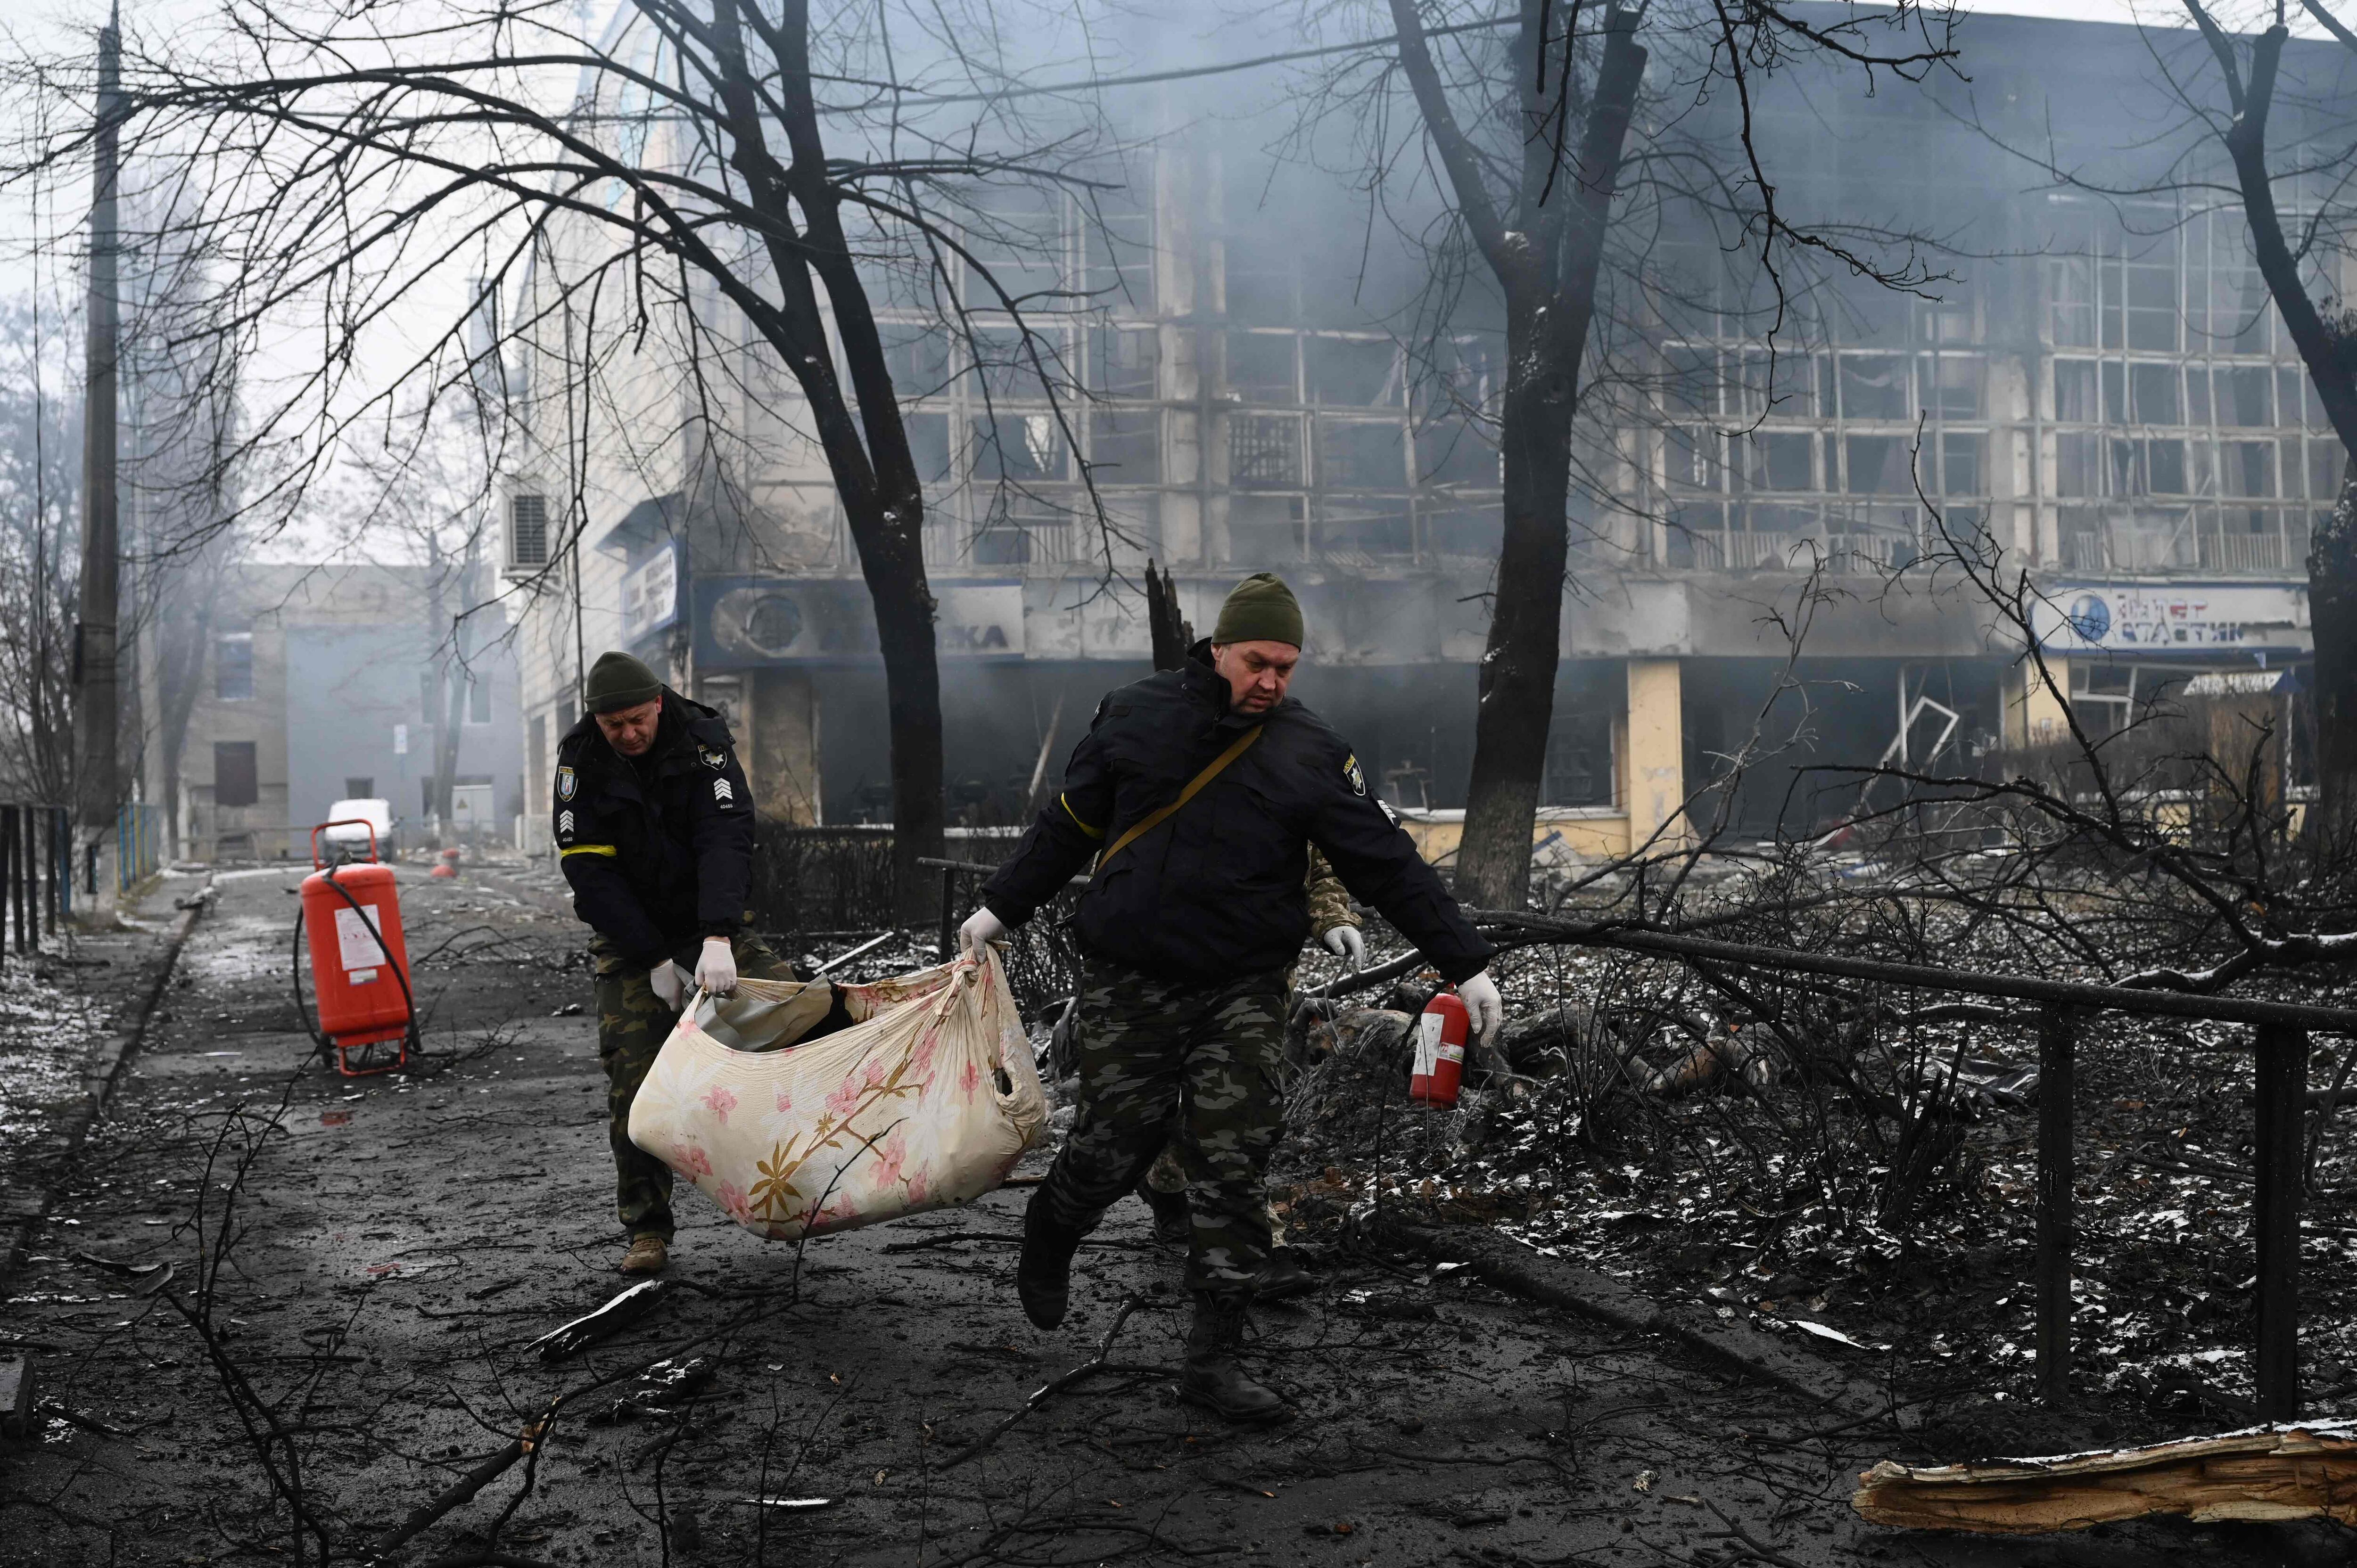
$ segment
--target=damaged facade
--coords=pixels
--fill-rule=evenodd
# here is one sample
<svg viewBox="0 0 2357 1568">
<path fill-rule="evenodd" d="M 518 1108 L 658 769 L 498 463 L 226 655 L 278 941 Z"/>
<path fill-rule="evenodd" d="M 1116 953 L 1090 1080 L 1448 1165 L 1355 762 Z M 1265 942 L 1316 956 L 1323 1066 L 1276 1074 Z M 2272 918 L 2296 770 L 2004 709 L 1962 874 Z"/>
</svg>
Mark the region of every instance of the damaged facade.
<svg viewBox="0 0 2357 1568">
<path fill-rule="evenodd" d="M 1985 524 L 2051 602 L 2039 624 L 2058 681 L 2098 735 L 2163 689 L 2204 674 L 2291 693 L 2307 656 L 2306 532 L 2338 491 L 2341 456 L 2249 257 L 2240 209 L 2186 193 L 2121 204 L 2060 190 L 1998 145 L 2010 130 L 2098 153 L 2121 102 L 2157 99 L 2147 41 L 2131 27 L 1975 16 L 1971 79 L 1874 91 L 1831 73 L 1779 78 L 1757 126 L 1784 207 L 1927 235 L 1936 279 L 1910 295 L 1838 276 L 1796 285 L 1770 368 L 1754 258 L 1662 219 L 1644 252 L 1684 304 L 1609 394 L 1591 393 L 1560 682 L 1538 832 L 1552 853 L 1615 854 L 1672 819 L 1756 729 L 1784 743 L 1732 802 L 1739 832 L 1836 822 L 1857 794 L 1794 769 L 1896 756 L 1944 768 L 2062 737 L 2061 704 L 2022 681 L 2019 639 L 1956 582 L 1921 564 L 1936 545 L 1927 502 L 1960 534 Z M 1092 200 L 1010 188 L 971 249 L 1018 294 L 1079 290 L 1087 308 L 1035 315 L 1083 395 L 1065 399 L 1113 527 L 1093 518 L 1071 442 L 987 291 L 953 258 L 942 274 L 974 316 L 971 346 L 911 281 L 879 267 L 873 286 L 928 489 L 927 568 L 937 599 L 952 823 L 1008 824 L 1055 775 L 1103 691 L 1147 669 L 1143 564 L 1167 564 L 1199 629 L 1239 575 L 1280 571 L 1304 600 L 1311 643 L 1297 693 L 1350 736 L 1386 798 L 1425 816 L 1427 851 L 1448 854 L 1471 757 L 1475 684 L 1499 531 L 1499 458 L 1478 412 L 1495 402 L 1499 343 L 1464 306 L 1441 346 L 1415 334 L 1431 266 L 1342 175 L 1273 157 L 1271 124 L 1153 87 L 1106 95 L 1135 145 L 1102 163 Z M 592 372 L 569 352 L 585 309 L 551 282 L 608 242 L 579 221 L 515 295 L 524 343 L 506 372 L 534 454 L 505 476 L 506 568 L 520 597 L 527 834 L 545 843 L 544 780 L 589 657 L 622 646 L 731 715 L 763 811 L 799 824 L 881 821 L 889 812 L 883 680 L 865 587 L 818 448 L 794 423 L 791 382 L 714 296 L 706 324 L 740 366 L 728 383 L 682 376 L 649 348 L 617 349 L 594 372 L 610 389 L 585 425 L 565 410 Z M 2337 49 L 2294 43 L 2320 81 L 2339 71 Z M 626 14 L 606 40 L 618 59 L 635 48 Z"/>
</svg>

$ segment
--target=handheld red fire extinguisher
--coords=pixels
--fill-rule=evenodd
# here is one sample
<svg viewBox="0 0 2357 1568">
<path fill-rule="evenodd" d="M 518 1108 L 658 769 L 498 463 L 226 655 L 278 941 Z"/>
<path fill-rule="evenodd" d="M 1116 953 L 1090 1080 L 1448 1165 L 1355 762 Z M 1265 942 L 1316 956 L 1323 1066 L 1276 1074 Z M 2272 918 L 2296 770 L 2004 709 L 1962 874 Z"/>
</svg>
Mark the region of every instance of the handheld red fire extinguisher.
<svg viewBox="0 0 2357 1568">
<path fill-rule="evenodd" d="M 1469 1010 L 1451 986 L 1436 993 L 1418 1016 L 1415 1051 L 1408 1097 L 1415 1102 L 1444 1108 L 1456 1106 L 1459 1096 L 1469 1024 Z"/>
</svg>

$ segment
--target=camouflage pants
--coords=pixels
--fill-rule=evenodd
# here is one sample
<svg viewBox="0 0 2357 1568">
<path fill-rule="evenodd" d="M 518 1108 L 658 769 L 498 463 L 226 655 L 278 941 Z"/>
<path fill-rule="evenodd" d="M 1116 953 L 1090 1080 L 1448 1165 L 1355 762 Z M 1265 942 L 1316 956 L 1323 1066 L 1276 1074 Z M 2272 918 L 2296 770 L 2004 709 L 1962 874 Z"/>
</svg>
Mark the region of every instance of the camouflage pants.
<svg viewBox="0 0 2357 1568">
<path fill-rule="evenodd" d="M 1187 1180 L 1192 1230 L 1188 1283 L 1195 1290 L 1249 1285 L 1265 1260 L 1272 1241 L 1264 1176 L 1281 1135 L 1286 972 L 1275 970 L 1218 985 L 1167 982 L 1092 961 L 1082 978 L 1078 1039 L 1080 1092 L 1077 1120 L 1039 1196 L 1051 1219 L 1083 1233 L 1094 1229 L 1108 1206 L 1133 1188 L 1167 1143 L 1174 1143 Z"/>
<path fill-rule="evenodd" d="M 627 962 L 602 935 L 590 942 L 598 1023 L 599 1057 L 608 1079 L 609 1143 L 617 1171 L 619 1218 L 627 1233 L 652 1232 L 669 1240 L 674 1229 L 670 1199 L 673 1174 L 662 1161 L 637 1148 L 629 1139 L 628 1123 L 634 1097 L 678 1017 L 676 1010 L 666 1007 L 651 988 L 647 970 Z M 739 933 L 731 944 L 739 976 L 770 980 L 794 980 L 794 972 L 757 936 Z"/>
<path fill-rule="evenodd" d="M 1174 1135 L 1168 1141 L 1142 1179 L 1142 1184 L 1164 1195 L 1184 1194 L 1189 1187 L 1174 1127 Z M 1297 963 L 1285 972 L 1286 1017 L 1290 1018 L 1298 972 Z M 1282 1247 L 1286 1242 L 1286 1228 L 1272 1208 L 1269 1211 L 1272 1247 Z M 1313 865 L 1313 909 L 1316 906 L 1316 869 Z"/>
</svg>

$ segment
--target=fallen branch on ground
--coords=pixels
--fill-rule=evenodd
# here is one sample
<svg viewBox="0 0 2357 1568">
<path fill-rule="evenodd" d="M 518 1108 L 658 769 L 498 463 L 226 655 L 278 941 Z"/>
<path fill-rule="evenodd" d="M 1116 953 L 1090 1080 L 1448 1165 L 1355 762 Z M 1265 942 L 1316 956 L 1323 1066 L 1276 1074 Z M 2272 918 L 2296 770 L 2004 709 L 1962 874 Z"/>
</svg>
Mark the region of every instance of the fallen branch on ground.
<svg viewBox="0 0 2357 1568">
<path fill-rule="evenodd" d="M 638 1322 L 668 1296 L 678 1282 L 667 1280 L 645 1280 L 626 1289 L 595 1310 L 561 1326 L 525 1347 L 527 1352 L 536 1353 L 543 1362 L 558 1361 Z"/>
<path fill-rule="evenodd" d="M 371 1548 L 371 1558 L 382 1560 L 448 1513 L 468 1502 L 487 1486 L 532 1451 L 548 1419 L 544 1417 L 503 1448 L 482 1460 L 474 1469 L 434 1498 L 414 1509 L 406 1519 L 382 1536 Z M 481 1556 L 470 1561 L 489 1561 Z"/>
<path fill-rule="evenodd" d="M 982 1454 L 1048 1400 L 1096 1374 L 1106 1372 L 1145 1376 L 1169 1376 L 1172 1370 L 1166 1367 L 1113 1363 L 1108 1359 L 1112 1344 L 1128 1317 L 1146 1298 L 1134 1294 L 1125 1300 L 1099 1343 L 1095 1355 L 1033 1392 L 1019 1408 L 1000 1420 L 987 1434 L 953 1455 L 930 1467 L 934 1472 L 945 1471 Z"/>
</svg>

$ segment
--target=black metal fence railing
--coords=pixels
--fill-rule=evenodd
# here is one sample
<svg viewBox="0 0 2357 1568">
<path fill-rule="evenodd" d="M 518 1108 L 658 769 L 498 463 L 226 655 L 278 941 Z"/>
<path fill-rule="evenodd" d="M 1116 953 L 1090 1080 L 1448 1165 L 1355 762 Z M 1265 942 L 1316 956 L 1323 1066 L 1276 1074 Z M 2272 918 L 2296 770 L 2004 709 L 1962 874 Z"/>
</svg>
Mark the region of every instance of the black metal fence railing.
<svg viewBox="0 0 2357 1568">
<path fill-rule="evenodd" d="M 70 807 L 22 802 L 0 804 L 0 962 L 8 951 L 30 956 L 45 934 L 53 934 L 71 917 L 74 876 L 74 846 Z"/>
<path fill-rule="evenodd" d="M 787 827 L 763 822 L 758 834 L 750 894 L 758 928 L 799 941 L 815 933 L 881 930 L 897 925 L 891 861 L 892 831 L 886 827 Z"/>
<path fill-rule="evenodd" d="M 757 928 L 797 948 L 822 937 L 837 938 L 890 929 L 899 924 L 892 871 L 892 830 L 888 827 L 781 827 L 764 823 L 756 848 L 751 899 Z M 1069 891 L 1053 901 L 1007 943 L 1006 968 L 1018 1004 L 1028 1015 L 1072 993 L 1078 984 L 1079 957 L 1069 930 L 1073 894 Z M 956 927 L 976 902 L 982 883 L 1018 842 L 1012 834 L 976 833 L 953 835 L 954 847 L 973 859 L 920 859 L 920 865 L 943 872 L 943 920 L 938 934 L 940 953 L 954 952 Z"/>
<path fill-rule="evenodd" d="M 2037 1156 L 2036 1364 L 2040 1394 L 2052 1401 L 2066 1398 L 2072 1350 L 2072 1254 L 2076 1237 L 2073 1094 L 2079 1023 L 2093 1012 L 2108 1011 L 2248 1025 L 2250 1035 L 2217 1041 L 2215 1048 L 2251 1051 L 2256 1058 L 2255 1378 L 2261 1416 L 2271 1421 L 2297 1420 L 2299 1407 L 2298 1350 L 2300 1214 L 2306 1190 L 2303 1133 L 2311 1032 L 2357 1036 L 2357 1009 L 2066 982 L 1757 946 L 1673 933 L 1605 926 L 1520 911 L 1468 910 L 1480 926 L 1527 943 L 1617 949 L 1671 958 L 1688 964 L 1805 974 L 2033 1003 L 2041 1076 Z"/>
</svg>

